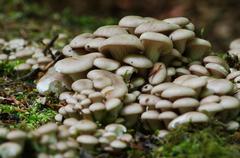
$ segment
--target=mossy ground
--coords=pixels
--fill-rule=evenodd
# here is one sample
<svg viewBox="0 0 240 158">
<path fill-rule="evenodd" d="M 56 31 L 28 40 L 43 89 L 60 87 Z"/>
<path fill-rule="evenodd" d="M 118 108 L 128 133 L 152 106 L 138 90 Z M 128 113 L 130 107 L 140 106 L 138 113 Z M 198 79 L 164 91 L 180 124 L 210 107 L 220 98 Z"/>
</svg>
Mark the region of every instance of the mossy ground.
<svg viewBox="0 0 240 158">
<path fill-rule="evenodd" d="M 240 132 L 231 133 L 225 130 L 224 126 L 214 124 L 214 123 L 205 127 L 193 127 L 189 124 L 171 132 L 165 140 L 144 139 L 139 142 L 133 144 L 132 147 L 121 153 L 116 155 L 110 155 L 100 152 L 98 157 L 114 157 L 147 158 L 232 158 L 240 158 Z M 77 17 L 72 15 L 71 11 L 68 9 L 64 10 L 61 15 L 59 14 L 50 12 L 31 3 L 27 4 L 27 5 L 17 0 L 12 0 L 7 3 L 2 1 L 0 2 L 0 6 L 3 6 L 1 3 L 5 3 L 0 13 L 0 25 L 2 29 L 0 33 L 1 37 L 8 39 L 22 37 L 32 42 L 39 42 L 44 38 L 52 38 L 55 33 L 64 33 L 70 38 L 79 33 L 93 30 L 102 25 L 107 24 L 112 24 L 116 23 L 116 19 L 110 18 L 103 18 L 88 16 Z M 57 107 L 57 101 L 55 97 L 51 96 L 47 96 L 46 104 L 44 106 L 39 100 L 44 99 L 36 91 L 33 80 L 28 80 L 17 84 L 1 87 L 0 88 L 1 97 L 0 100 L 0 122 L 1 126 L 5 126 L 11 128 L 18 128 L 26 130 L 32 130 L 49 121 L 53 120 Z M 0 84 L 9 81 L 11 81 L 19 77 L 14 71 L 13 67 L 22 62 L 21 60 L 8 62 L 0 63 Z M 58 44 L 59 48 L 67 42 Z"/>
</svg>

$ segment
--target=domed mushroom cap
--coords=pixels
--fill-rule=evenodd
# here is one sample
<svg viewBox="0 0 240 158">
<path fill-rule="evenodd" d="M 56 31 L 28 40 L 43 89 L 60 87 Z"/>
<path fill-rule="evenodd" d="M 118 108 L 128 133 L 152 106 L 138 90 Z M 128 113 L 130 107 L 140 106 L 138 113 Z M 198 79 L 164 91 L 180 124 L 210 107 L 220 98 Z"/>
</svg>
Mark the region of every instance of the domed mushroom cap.
<svg viewBox="0 0 240 158">
<path fill-rule="evenodd" d="M 63 47 L 62 51 L 63 55 L 65 55 L 67 57 L 78 56 L 82 54 L 80 54 L 75 51 L 68 45 L 67 45 Z"/>
<path fill-rule="evenodd" d="M 240 49 L 240 38 L 233 40 L 230 44 L 230 49 Z"/>
<path fill-rule="evenodd" d="M 128 34 L 123 34 L 119 35 L 113 36 L 109 38 L 102 42 L 102 44 L 99 49 L 101 52 L 106 53 L 110 53 L 114 58 L 118 60 L 122 60 L 126 55 L 132 53 L 136 53 L 143 50 L 144 49 L 142 44 L 138 38 L 136 36 Z"/>
<path fill-rule="evenodd" d="M 159 120 L 164 120 L 175 119 L 178 115 L 174 112 L 170 111 L 166 111 L 159 114 Z"/>
<path fill-rule="evenodd" d="M 126 85 L 122 78 L 122 77 L 119 76 L 107 71 L 103 70 L 91 70 L 87 75 L 88 78 L 92 80 L 99 78 L 103 78 L 102 77 L 111 79 L 112 84 L 111 86 L 112 88 L 107 91 L 105 95 L 107 96 L 105 97 L 109 99 L 112 98 L 120 98 L 124 96 L 127 92 L 128 90 Z"/>
<path fill-rule="evenodd" d="M 98 139 L 95 137 L 91 135 L 81 135 L 77 137 L 77 141 L 81 144 L 86 145 L 93 145 L 93 146 L 97 144 L 98 144 Z"/>
<path fill-rule="evenodd" d="M 225 67 L 219 64 L 213 63 L 209 63 L 204 66 L 208 69 L 208 70 L 214 77 L 221 78 L 225 78 L 228 74 L 228 72 L 225 68 Z"/>
<path fill-rule="evenodd" d="M 22 150 L 22 148 L 19 144 L 10 142 L 5 142 L 7 143 L 2 143 L 0 146 L 0 156 L 4 158 L 13 158 L 17 157 L 21 154 Z"/>
<path fill-rule="evenodd" d="M 131 16 L 126 16 L 121 19 L 120 18 L 119 25 L 119 26 L 129 28 L 134 28 L 147 21 L 149 20 L 140 16 L 129 15 Z"/>
<path fill-rule="evenodd" d="M 121 112 L 121 115 L 126 116 L 124 115 L 128 115 L 139 114 L 143 112 L 143 108 L 140 104 L 136 103 L 134 103 L 124 106 Z"/>
<path fill-rule="evenodd" d="M 105 130 L 108 132 L 112 132 L 116 134 L 118 134 L 120 131 L 121 134 L 127 132 L 127 128 L 123 125 L 121 124 L 114 123 L 107 125 L 105 128 Z"/>
<path fill-rule="evenodd" d="M 127 144 L 124 142 L 120 140 L 115 140 L 111 142 L 110 145 L 112 148 L 119 150 L 123 149 L 127 147 Z"/>
<path fill-rule="evenodd" d="M 72 117 L 68 118 L 67 118 L 63 121 L 63 125 L 64 125 L 68 127 L 72 126 L 78 123 L 78 120 L 75 118 L 70 118 Z M 65 105 L 65 107 L 66 107 L 66 106 Z"/>
<path fill-rule="evenodd" d="M 203 123 L 208 122 L 209 119 L 208 116 L 202 113 L 198 112 L 190 112 L 186 113 L 176 118 L 169 123 L 168 128 L 170 130 L 174 129 L 180 125 L 191 122 L 192 123 Z"/>
<path fill-rule="evenodd" d="M 161 96 L 164 98 L 168 98 L 172 99 L 173 98 L 188 97 L 192 97 L 196 96 L 196 91 L 195 91 L 191 88 L 187 87 L 183 87 L 179 86 L 180 87 L 172 87 L 168 88 L 162 92 Z"/>
<path fill-rule="evenodd" d="M 192 40 L 188 42 L 187 47 L 188 51 L 187 56 L 191 58 L 193 60 L 198 60 L 204 57 L 205 56 L 207 56 L 210 49 L 211 49 L 211 45 L 210 42 L 207 41 L 203 39 L 197 38 L 196 38 L 192 39 Z"/>
<path fill-rule="evenodd" d="M 175 108 L 179 108 L 177 109 L 182 108 L 195 108 L 199 106 L 200 104 L 198 100 L 193 98 L 179 98 L 181 99 L 176 99 L 178 100 L 174 101 L 172 107 Z"/>
<path fill-rule="evenodd" d="M 100 53 L 92 53 L 90 54 L 84 55 L 77 57 L 73 57 L 65 58 L 57 62 L 54 66 L 55 70 L 58 72 L 65 74 L 69 74 L 81 72 L 85 71 L 93 67 L 93 63 L 95 58 L 102 57 L 102 54 Z"/>
<path fill-rule="evenodd" d="M 167 82 L 159 84 L 152 88 L 151 93 L 152 94 L 159 96 L 160 96 L 163 91 L 169 88 L 174 87 L 178 87 L 178 85 L 171 82 Z"/>
<path fill-rule="evenodd" d="M 86 50 L 91 52 L 95 51 L 99 51 L 99 49 L 102 44 L 102 43 L 105 39 L 106 38 L 97 37 L 99 38 L 95 38 L 91 40 L 87 43 L 85 44 L 85 48 Z"/>
<path fill-rule="evenodd" d="M 131 55 L 127 55 L 123 60 L 123 62 L 132 66 L 136 68 L 143 68 L 148 69 L 146 68 L 151 68 L 153 65 L 152 61 L 148 59 L 148 58 L 142 55 L 136 54 L 129 54 Z"/>
<path fill-rule="evenodd" d="M 37 134 L 42 135 L 52 133 L 57 131 L 58 127 L 55 123 L 48 123 L 40 127 L 36 130 L 35 131 Z"/>
<path fill-rule="evenodd" d="M 112 59 L 106 58 L 98 58 L 96 59 L 95 59 L 93 64 L 100 69 L 106 70 L 109 71 L 113 71 L 119 68 L 120 67 L 120 63 L 117 61 Z"/>
<path fill-rule="evenodd" d="M 77 123 L 73 125 L 80 133 L 89 133 L 93 132 L 97 130 L 97 126 L 95 122 L 94 124 L 94 122 L 89 120 L 83 120 L 85 119 L 78 121 Z"/>
<path fill-rule="evenodd" d="M 81 79 L 77 80 L 71 84 L 73 85 L 71 86 L 74 91 L 77 92 L 81 92 L 82 90 L 89 89 L 93 89 L 93 82 L 91 80 L 87 79 Z"/>
<path fill-rule="evenodd" d="M 208 83 L 206 87 L 207 89 L 211 91 L 215 94 L 223 95 L 231 93 L 233 90 L 233 84 L 229 81 L 225 79 L 217 79 L 213 80 L 209 82 Z"/>
<path fill-rule="evenodd" d="M 221 101 L 218 103 L 222 105 L 221 106 L 225 109 L 239 109 L 240 105 L 240 103 L 238 99 L 234 97 L 230 96 L 222 96 L 220 97 Z"/>
<path fill-rule="evenodd" d="M 195 35 L 196 34 L 192 31 L 185 29 L 180 29 L 176 30 L 170 34 L 169 38 L 173 41 L 175 48 L 181 53 L 183 53 L 185 51 L 185 47 L 188 40 L 193 38 Z"/>
<path fill-rule="evenodd" d="M 156 103 L 155 108 L 158 109 L 162 109 L 160 110 L 167 109 L 171 109 L 172 107 L 172 102 L 168 100 L 162 100 L 164 99 L 160 100 Z"/>
<path fill-rule="evenodd" d="M 207 79 L 202 77 L 193 77 L 195 78 L 191 78 L 184 80 L 186 81 L 183 81 L 182 85 L 187 87 L 195 89 L 203 87 L 207 84 Z"/>
<path fill-rule="evenodd" d="M 147 57 L 153 61 L 157 61 L 160 55 L 164 53 L 166 54 L 172 50 L 173 46 L 173 44 L 171 40 L 165 35 L 160 33 L 152 32 L 143 32 L 145 33 L 141 34 L 140 39 L 143 44 L 145 49 L 144 51 Z"/>
<path fill-rule="evenodd" d="M 90 33 L 84 33 L 82 34 L 81 34 L 77 36 L 73 39 L 72 40 L 69 45 L 71 48 L 76 49 L 80 48 L 84 48 L 85 44 L 87 43 L 94 38 L 94 35 Z"/>
<path fill-rule="evenodd" d="M 234 71 L 230 73 L 229 73 L 226 78 L 228 80 L 233 80 L 237 77 L 240 76 L 240 71 Z"/>
<path fill-rule="evenodd" d="M 235 131 L 239 129 L 240 126 L 238 122 L 236 121 L 231 121 L 227 123 L 227 130 Z"/>
<path fill-rule="evenodd" d="M 11 141 L 15 141 L 22 140 L 26 139 L 27 135 L 26 133 L 20 130 L 14 130 L 10 132 L 7 134 L 7 139 Z"/>
<path fill-rule="evenodd" d="M 155 106 L 160 99 L 160 98 L 154 95 L 148 94 L 141 94 L 139 97 L 139 103 L 143 106 Z"/>
<path fill-rule="evenodd" d="M 189 30 L 194 31 L 195 29 L 195 27 L 193 23 L 187 23 L 189 24 L 185 25 L 185 28 Z"/>
<path fill-rule="evenodd" d="M 201 98 L 200 104 L 212 103 L 216 102 L 214 103 L 218 103 L 220 101 L 220 97 L 217 95 L 212 95 L 205 97 L 202 99 Z"/>
<path fill-rule="evenodd" d="M 108 26 L 103 26 L 98 28 L 98 29 L 92 34 L 99 37 L 109 37 L 122 34 L 127 34 L 129 33 L 125 30 L 127 29 L 122 28 L 117 25 L 106 25 Z"/>
<path fill-rule="evenodd" d="M 189 24 L 190 21 L 188 21 L 190 20 L 184 17 L 172 17 L 174 18 L 169 18 L 162 20 L 168 23 L 180 25 L 178 26 L 184 26 L 188 24 Z"/>
<path fill-rule="evenodd" d="M 197 76 L 196 75 L 186 74 L 187 75 L 182 75 L 176 78 L 173 82 L 174 83 L 180 85 L 184 84 L 182 83 L 189 79 L 196 78 Z"/>
<path fill-rule="evenodd" d="M 197 111 L 210 113 L 211 114 L 215 114 L 216 113 L 224 110 L 222 105 L 218 103 L 213 103 L 215 102 L 211 103 L 208 103 L 202 104 L 198 107 Z"/>
<path fill-rule="evenodd" d="M 119 108 L 122 107 L 122 103 L 120 99 L 116 98 L 112 98 L 108 100 L 107 100 L 105 104 L 107 110 L 110 111 L 113 109 Z"/>
<path fill-rule="evenodd" d="M 159 112 L 154 110 L 148 110 L 150 111 L 146 111 L 142 113 L 141 118 L 143 120 L 153 120 L 151 119 L 156 120 L 157 120 L 159 115 Z"/>
<path fill-rule="evenodd" d="M 229 69 L 229 66 L 226 61 L 221 58 L 217 56 L 208 56 L 203 59 L 204 64 L 213 63 L 221 65 L 227 70 Z"/>
<path fill-rule="evenodd" d="M 166 22 L 157 20 L 152 20 L 154 21 L 150 21 L 145 23 L 140 24 L 135 30 L 135 34 L 141 34 L 145 32 L 155 32 L 164 33 L 173 31 L 180 28 L 180 26 L 175 24 L 171 24 Z"/>
<path fill-rule="evenodd" d="M 202 76 L 209 76 L 210 75 L 208 71 L 204 66 L 200 65 L 199 65 L 193 64 L 195 65 L 191 65 L 189 68 L 190 72 L 195 75 Z"/>
</svg>

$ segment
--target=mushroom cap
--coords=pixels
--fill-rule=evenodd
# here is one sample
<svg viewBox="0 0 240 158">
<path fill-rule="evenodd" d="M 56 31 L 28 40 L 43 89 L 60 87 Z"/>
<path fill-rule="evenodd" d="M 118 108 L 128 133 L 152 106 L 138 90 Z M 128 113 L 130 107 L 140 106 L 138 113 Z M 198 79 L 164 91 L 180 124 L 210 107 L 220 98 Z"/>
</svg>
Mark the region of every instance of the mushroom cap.
<svg viewBox="0 0 240 158">
<path fill-rule="evenodd" d="M 94 35 L 90 33 L 84 33 L 82 34 L 81 34 L 77 36 L 70 41 L 69 46 L 74 49 L 83 48 L 84 48 L 85 44 L 87 43 L 94 38 Z"/>
<path fill-rule="evenodd" d="M 146 68 L 151 68 L 153 65 L 152 61 L 150 60 L 146 57 L 142 55 L 138 54 L 130 54 L 128 55 L 124 58 L 123 62 L 132 66 L 136 68 L 143 68 L 148 69 Z"/>
<path fill-rule="evenodd" d="M 210 49 L 211 47 L 211 43 L 208 41 L 203 39 L 197 38 L 195 38 L 188 43 L 188 47 L 193 48 L 200 48 L 198 49 L 205 48 Z"/>
<path fill-rule="evenodd" d="M 193 38 L 195 35 L 196 34 L 192 31 L 185 29 L 178 29 L 176 30 L 170 34 L 169 38 L 173 41 L 176 41 L 189 39 Z"/>
<path fill-rule="evenodd" d="M 236 98 L 231 96 L 222 96 L 220 97 L 221 101 L 219 103 L 223 108 L 228 110 L 229 109 L 239 109 L 240 105 L 240 101 Z"/>
<path fill-rule="evenodd" d="M 111 111 L 111 110 L 122 106 L 122 103 L 120 99 L 116 98 L 112 98 L 108 100 L 107 100 L 105 104 L 107 111 Z"/>
<path fill-rule="evenodd" d="M 205 65 L 205 66 L 213 76 L 220 78 L 225 78 L 228 74 L 228 72 L 225 68 L 225 67 L 219 64 L 215 63 L 209 63 Z"/>
<path fill-rule="evenodd" d="M 26 60 L 26 63 L 32 65 L 37 64 L 37 60 L 34 58 L 30 58 Z"/>
<path fill-rule="evenodd" d="M 229 66 L 225 60 L 217 56 L 208 56 L 203 59 L 204 64 L 213 63 L 221 65 L 227 70 L 229 69 Z"/>
<path fill-rule="evenodd" d="M 169 37 L 163 34 L 154 32 L 145 32 L 141 34 L 140 39 L 143 43 L 145 48 L 146 47 L 151 47 L 155 46 L 155 47 L 157 46 L 159 50 L 161 48 L 162 50 L 167 51 L 171 50 L 173 48 L 173 44 Z"/>
<path fill-rule="evenodd" d="M 101 111 L 106 109 L 105 105 L 103 103 L 97 102 L 95 103 L 94 103 L 89 106 L 89 110 L 93 112 L 97 111 Z"/>
<path fill-rule="evenodd" d="M 71 48 L 70 45 L 65 45 L 62 50 L 63 55 L 65 55 L 67 57 L 77 56 L 82 55 L 78 53 Z"/>
<path fill-rule="evenodd" d="M 240 38 L 233 40 L 230 44 L 230 49 L 240 49 Z"/>
<path fill-rule="evenodd" d="M 240 76 L 240 71 L 234 71 L 230 73 L 229 73 L 226 78 L 226 79 L 230 80 L 234 80 L 236 77 Z"/>
<path fill-rule="evenodd" d="M 7 139 L 11 141 L 22 140 L 24 140 L 27 136 L 28 135 L 24 132 L 20 130 L 14 130 L 10 132 L 7 134 Z"/>
<path fill-rule="evenodd" d="M 197 111 L 204 112 L 213 113 L 213 114 L 224 110 L 222 105 L 218 103 L 213 103 L 215 102 L 211 103 L 208 103 L 202 104 L 198 107 Z"/>
<path fill-rule="evenodd" d="M 86 145 L 94 145 L 98 144 L 98 139 L 95 137 L 91 135 L 81 135 L 77 137 L 77 141 L 81 144 Z"/>
<path fill-rule="evenodd" d="M 82 90 L 89 89 L 93 89 L 93 82 L 91 80 L 87 79 L 81 79 L 77 80 L 71 84 L 73 85 L 71 86 L 74 91 L 77 92 L 81 92 Z"/>
<path fill-rule="evenodd" d="M 240 58 L 240 49 L 232 49 L 228 51 L 229 54 L 234 57 L 235 55 L 239 60 Z"/>
<path fill-rule="evenodd" d="M 178 116 L 175 112 L 170 111 L 166 111 L 159 114 L 159 120 L 163 120 L 174 119 Z"/>
<path fill-rule="evenodd" d="M 120 56 L 125 53 L 125 54 L 134 53 L 138 52 L 144 49 L 142 44 L 138 38 L 136 36 L 128 34 L 123 34 L 119 35 L 116 35 L 109 38 L 103 41 L 102 44 L 99 49 L 102 53 L 109 53 L 109 52 L 114 55 L 117 55 L 118 53 L 122 53 L 118 55 Z"/>
<path fill-rule="evenodd" d="M 166 79 L 167 75 L 167 71 L 166 67 L 164 63 L 155 63 L 151 71 L 150 71 L 148 80 L 150 84 L 155 85 L 161 83 Z"/>
<path fill-rule="evenodd" d="M 195 91 L 191 88 L 187 87 L 183 87 L 179 86 L 180 87 L 172 87 L 168 88 L 162 92 L 161 96 L 164 98 L 173 98 L 188 97 L 192 97 L 196 96 L 196 91 Z"/>
<path fill-rule="evenodd" d="M 231 121 L 227 123 L 227 130 L 234 130 L 234 131 L 238 130 L 240 126 L 238 122 L 236 121 Z"/>
<path fill-rule="evenodd" d="M 57 62 L 54 66 L 55 70 L 58 72 L 66 74 L 71 74 L 85 71 L 93 67 L 93 63 L 95 58 L 102 57 L 102 54 L 100 53 L 93 53 L 89 54 L 76 57 L 73 57 L 65 58 Z"/>
<path fill-rule="evenodd" d="M 151 94 L 155 95 L 160 96 L 163 91 L 171 87 L 178 87 L 178 85 L 171 82 L 166 82 L 159 84 L 152 88 L 151 93 Z"/>
<path fill-rule="evenodd" d="M 38 128 L 36 131 L 39 135 L 42 135 L 54 132 L 56 132 L 58 127 L 55 123 L 48 123 Z"/>
<path fill-rule="evenodd" d="M 193 66 L 192 64 L 189 68 L 190 72 L 195 75 L 202 76 L 209 76 L 209 72 L 208 71 L 204 66 L 195 64 Z"/>
<path fill-rule="evenodd" d="M 155 110 L 148 110 L 150 111 L 146 111 L 142 113 L 141 118 L 143 120 L 158 120 L 159 112 Z"/>
<path fill-rule="evenodd" d="M 189 24 L 185 25 L 185 28 L 193 31 L 195 30 L 195 27 L 193 23 L 187 23 Z"/>
<path fill-rule="evenodd" d="M 121 26 L 115 25 L 108 25 L 100 27 L 92 34 L 99 37 L 109 37 L 122 34 L 128 34 L 128 31 L 127 33 L 126 29 L 119 27 Z"/>
<path fill-rule="evenodd" d="M 194 107 L 194 108 L 199 106 L 200 104 L 198 100 L 194 98 L 179 98 L 181 99 L 176 99 L 178 100 L 174 101 L 172 107 L 175 108 L 179 108 L 177 109 L 182 108 L 187 108 Z"/>
<path fill-rule="evenodd" d="M 207 115 L 204 114 L 199 112 L 189 112 L 184 114 L 183 114 L 173 120 L 169 123 L 168 128 L 170 130 L 174 129 L 178 126 L 183 124 L 191 122 L 192 123 L 203 123 L 208 122 L 209 119 Z"/>
<path fill-rule="evenodd" d="M 105 39 L 106 38 L 97 37 L 99 38 L 95 38 L 91 40 L 87 43 L 85 45 L 85 49 L 88 51 L 92 51 L 90 52 L 94 51 L 98 51 L 100 46 L 102 45 L 102 43 Z"/>
<path fill-rule="evenodd" d="M 143 112 L 143 108 L 140 104 L 136 103 L 134 103 L 124 106 L 121 112 L 121 115 L 125 116 L 126 115 L 130 115 L 139 114 Z"/>
<path fill-rule="evenodd" d="M 93 132 L 97 130 L 97 126 L 96 123 L 93 122 L 93 121 L 82 119 L 84 120 L 81 120 L 77 122 L 74 124 L 72 125 L 75 127 L 81 132 L 79 133 L 83 132 L 85 133 L 88 132 Z"/>
<path fill-rule="evenodd" d="M 68 126 L 69 127 L 74 125 L 78 123 L 78 120 L 75 118 L 73 118 L 69 117 L 71 118 L 67 118 L 63 121 L 63 125 Z"/>
<path fill-rule="evenodd" d="M 44 57 L 40 57 L 37 59 L 37 63 L 40 64 L 47 64 L 51 62 L 52 61 L 53 61 L 51 57 L 45 56 Z"/>
<path fill-rule="evenodd" d="M 122 124 L 112 123 L 113 124 L 108 124 L 105 128 L 106 131 L 109 132 L 114 132 L 112 133 L 118 134 L 120 132 L 121 135 L 124 131 L 124 133 L 127 132 L 127 128 L 123 125 Z"/>
<path fill-rule="evenodd" d="M 214 103 L 218 103 L 220 101 L 220 97 L 217 95 L 211 95 L 206 97 L 205 97 L 201 99 L 200 104 L 212 103 L 216 102 Z"/>
<path fill-rule="evenodd" d="M 175 24 L 171 24 L 163 21 L 157 20 L 151 20 L 153 21 L 146 22 L 139 25 L 135 30 L 135 34 L 141 34 L 145 32 L 156 32 L 163 33 L 171 31 L 173 31 L 180 28 L 180 26 Z"/>
<path fill-rule="evenodd" d="M 184 26 L 188 24 L 189 24 L 190 21 L 188 21 L 190 20 L 184 17 L 171 17 L 173 18 L 169 18 L 162 20 L 168 23 L 180 25 L 178 26 Z"/>
<path fill-rule="evenodd" d="M 195 89 L 203 87 L 207 84 L 207 79 L 202 77 L 193 77 L 195 78 L 190 78 L 184 81 L 183 81 L 182 85 L 187 87 Z"/>
<path fill-rule="evenodd" d="M 118 25 L 122 27 L 133 28 L 134 28 L 147 21 L 148 21 L 147 19 L 140 16 L 130 15 L 128 16 L 124 16 L 126 17 L 121 18 Z"/>
<path fill-rule="evenodd" d="M 141 94 L 139 97 L 139 103 L 143 106 L 155 106 L 160 99 L 160 98 L 154 95 L 148 94 Z"/>
<path fill-rule="evenodd" d="M 2 143 L 0 146 L 0 156 L 4 158 L 13 158 L 17 157 L 21 154 L 22 150 L 22 148 L 19 144 L 11 142 L 5 142 L 7 143 Z"/>
<path fill-rule="evenodd" d="M 215 94 L 223 95 L 231 93 L 233 90 L 233 86 L 232 82 L 228 81 L 230 80 L 222 79 L 215 79 L 211 81 L 207 83 L 207 84 L 206 88 L 213 92 Z"/>
<path fill-rule="evenodd" d="M 120 67 L 120 63 L 117 61 L 112 59 L 101 57 L 100 58 L 96 58 L 94 61 L 93 65 L 99 68 L 100 69 L 106 70 L 109 71 L 113 71 L 119 68 Z"/>
<path fill-rule="evenodd" d="M 126 148 L 127 146 L 127 144 L 123 141 L 119 140 L 115 140 L 111 142 L 110 145 L 112 148 L 120 150 Z"/>
<path fill-rule="evenodd" d="M 182 85 L 184 81 L 188 80 L 189 79 L 197 77 L 198 76 L 194 75 L 186 74 L 187 75 L 182 75 L 176 78 L 173 82 L 174 83 L 180 85 Z"/>
<path fill-rule="evenodd" d="M 110 79 L 111 79 L 112 83 L 111 89 L 108 90 L 105 94 L 107 99 L 114 98 L 120 98 L 124 96 L 127 92 L 128 90 L 126 85 L 122 78 L 122 77 L 119 76 L 110 72 L 103 70 L 91 70 L 87 75 L 88 78 L 92 80 L 96 79 L 97 78 L 106 77 Z"/>
<path fill-rule="evenodd" d="M 171 108 L 172 108 L 172 102 L 168 100 L 164 100 L 162 99 L 158 101 L 155 106 L 156 109 L 163 109 L 168 108 L 166 109 Z"/>
</svg>

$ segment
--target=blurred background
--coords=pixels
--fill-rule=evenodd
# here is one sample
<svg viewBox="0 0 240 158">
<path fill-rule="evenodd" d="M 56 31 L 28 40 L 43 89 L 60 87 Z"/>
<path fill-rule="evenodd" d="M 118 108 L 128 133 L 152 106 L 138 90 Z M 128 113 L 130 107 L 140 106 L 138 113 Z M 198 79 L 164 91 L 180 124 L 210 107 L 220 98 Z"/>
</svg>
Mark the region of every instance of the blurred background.
<svg viewBox="0 0 240 158">
<path fill-rule="evenodd" d="M 199 34 L 212 42 L 216 51 L 226 51 L 230 42 L 235 38 L 240 37 L 240 0 L 203 0 L 199 1 L 193 0 L 176 0 L 172 1 L 168 0 L 36 0 L 0 0 L 0 38 L 11 38 L 19 36 L 33 40 L 38 40 L 45 37 L 50 37 L 55 33 L 65 33 L 71 37 L 82 32 L 91 31 L 102 25 L 109 24 L 117 24 L 117 21 L 122 17 L 126 15 L 134 15 L 149 16 L 161 19 L 164 18 L 178 16 L 185 16 L 192 20 L 197 28 Z"/>
</svg>

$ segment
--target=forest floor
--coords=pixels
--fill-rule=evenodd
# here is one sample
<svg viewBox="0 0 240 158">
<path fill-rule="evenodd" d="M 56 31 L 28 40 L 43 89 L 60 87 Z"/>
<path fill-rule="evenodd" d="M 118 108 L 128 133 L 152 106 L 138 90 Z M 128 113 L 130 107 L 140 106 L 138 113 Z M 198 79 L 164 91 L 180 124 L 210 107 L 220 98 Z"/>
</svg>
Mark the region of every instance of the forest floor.
<svg viewBox="0 0 240 158">
<path fill-rule="evenodd" d="M 147 137 L 143 137 L 139 143 L 126 150 L 122 155 L 122 157 L 142 158 L 152 157 L 167 158 L 171 157 L 184 158 L 240 158 L 240 132 L 230 132 L 225 130 L 224 126 L 216 121 L 214 121 L 207 127 L 196 128 L 191 125 L 187 125 L 172 132 L 164 140 L 150 139 Z M 16 79 L 22 75 L 15 72 L 14 67 L 23 61 L 18 60 L 14 61 L 0 62 L 0 126 L 8 127 L 12 129 L 15 128 L 30 131 L 38 127 L 43 124 L 53 120 L 59 106 L 57 98 L 54 96 L 43 96 L 39 95 L 35 87 L 36 80 L 39 76 L 34 76 L 23 81 L 19 81 Z M 74 36 L 82 32 L 91 31 L 104 24 L 112 24 L 116 23 L 116 19 L 110 18 L 103 18 L 88 16 L 76 17 L 72 16 L 69 10 L 64 11 L 61 15 L 56 13 L 49 16 L 47 11 L 37 12 L 38 8 L 31 6 L 26 10 L 17 12 L 0 13 L 0 37 L 4 39 L 9 40 L 16 38 L 23 38 L 32 43 L 35 42 L 41 44 L 41 41 L 46 38 L 51 39 L 57 34 L 61 33 L 67 35 L 64 41 L 56 41 L 54 48 L 61 50 L 62 47 Z M 104 154 L 99 154 L 99 157 L 104 157 Z"/>
</svg>

